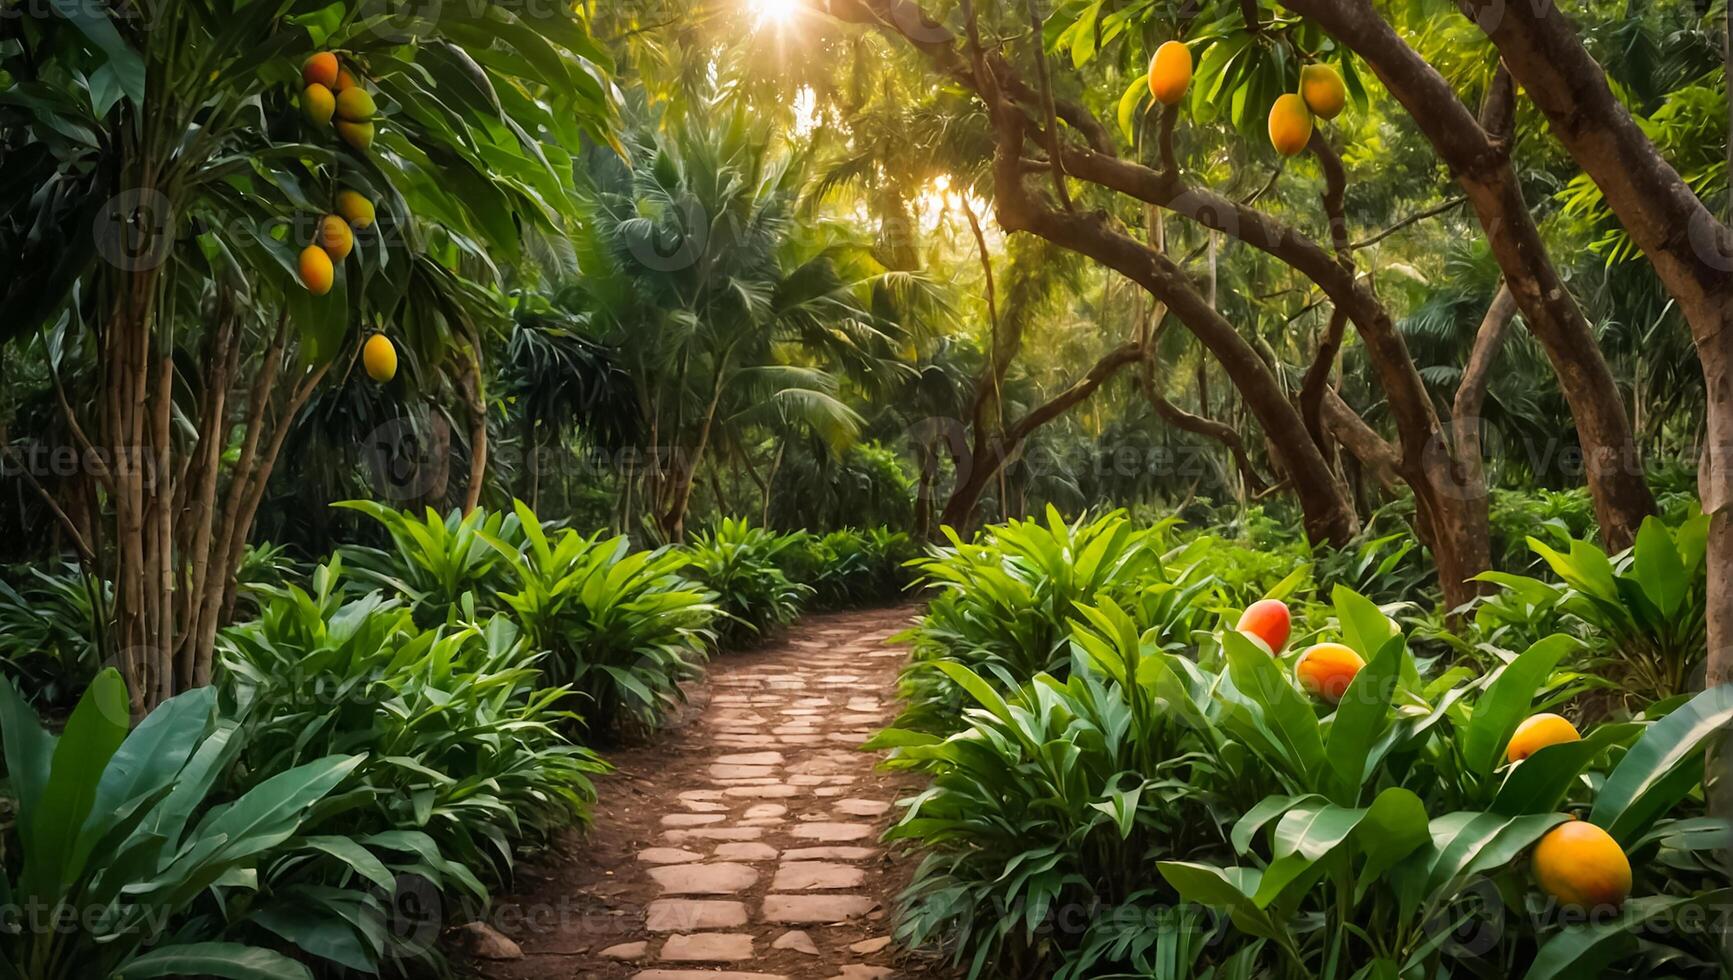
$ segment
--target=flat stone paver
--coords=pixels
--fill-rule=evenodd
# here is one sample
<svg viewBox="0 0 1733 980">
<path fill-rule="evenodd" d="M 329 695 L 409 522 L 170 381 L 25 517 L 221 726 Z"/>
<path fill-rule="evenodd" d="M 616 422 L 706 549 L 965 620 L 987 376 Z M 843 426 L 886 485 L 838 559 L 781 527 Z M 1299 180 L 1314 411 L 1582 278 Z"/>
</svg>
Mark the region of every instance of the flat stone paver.
<svg viewBox="0 0 1733 980">
<path fill-rule="evenodd" d="M 871 825 L 858 823 L 816 822 L 796 826 L 792 832 L 795 837 L 826 842 L 844 842 L 860 840 L 875 836 L 874 829 Z"/>
<path fill-rule="evenodd" d="M 679 934 L 668 937 L 661 948 L 659 959 L 666 961 L 736 962 L 753 959 L 753 936 L 740 933 L 700 933 L 696 934 Z"/>
<path fill-rule="evenodd" d="M 785 862 L 779 866 L 770 887 L 774 891 L 827 890 L 849 889 L 861 887 L 865 881 L 865 873 L 861 868 L 850 865 L 822 862 Z"/>
<path fill-rule="evenodd" d="M 781 923 L 824 923 L 839 922 L 866 915 L 878 905 L 872 898 L 858 895 L 818 894 L 772 894 L 765 897 L 762 916 L 767 921 Z"/>
<path fill-rule="evenodd" d="M 743 864 L 725 862 L 714 864 L 694 864 L 661 866 L 650 869 L 649 876 L 662 886 L 664 893 L 672 895 L 702 895 L 733 894 L 751 888 L 759 879 L 759 871 Z"/>
<path fill-rule="evenodd" d="M 749 913 L 744 903 L 736 901 L 664 899 L 651 902 L 646 911 L 646 928 L 652 932 L 690 932 L 738 927 L 747 924 Z"/>
<path fill-rule="evenodd" d="M 598 856 L 577 883 L 587 902 L 602 902 L 607 919 L 585 918 L 587 933 L 572 929 L 525 937 L 523 961 L 478 965 L 485 980 L 827 980 L 875 980 L 922 975 L 922 963 L 896 950 L 891 938 L 896 891 L 905 877 L 893 873 L 879 837 L 895 821 L 906 781 L 874 769 L 882 757 L 858 748 L 897 715 L 898 673 L 907 655 L 886 641 L 908 627 L 912 608 L 832 614 L 793 625 L 785 637 L 745 654 L 722 653 L 711 662 L 708 701 L 695 689 L 690 703 L 704 706 L 643 750 L 627 749 L 615 761 L 628 789 L 602 781 L 596 822 L 612 821 L 607 840 L 627 840 L 629 849 Z"/>
</svg>

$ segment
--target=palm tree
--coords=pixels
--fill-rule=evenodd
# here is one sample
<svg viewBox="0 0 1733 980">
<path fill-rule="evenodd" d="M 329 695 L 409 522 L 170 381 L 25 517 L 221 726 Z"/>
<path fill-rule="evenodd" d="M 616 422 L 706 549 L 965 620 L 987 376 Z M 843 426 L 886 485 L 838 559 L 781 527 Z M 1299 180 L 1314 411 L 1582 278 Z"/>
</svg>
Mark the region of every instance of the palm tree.
<svg viewBox="0 0 1733 980">
<path fill-rule="evenodd" d="M 567 293 L 573 311 L 588 317 L 595 337 L 615 350 L 631 377 L 647 442 L 641 479 L 658 533 L 672 540 L 681 539 L 699 468 L 718 445 L 740 444 L 740 430 L 786 421 L 821 436 L 835 448 L 857 436 L 862 419 L 840 396 L 843 375 L 871 383 L 897 371 L 902 328 L 887 311 L 886 295 L 909 290 L 910 277 L 889 275 L 854 234 L 825 219 L 802 221 L 797 211 L 808 177 L 808 158 L 774 139 L 770 127 L 755 125 L 741 100 L 725 105 L 717 86 L 703 111 L 686 111 L 674 120 L 639 105 L 629 139 L 630 166 L 599 150 L 582 157 L 582 230 L 574 244 L 582 275 Z"/>
</svg>

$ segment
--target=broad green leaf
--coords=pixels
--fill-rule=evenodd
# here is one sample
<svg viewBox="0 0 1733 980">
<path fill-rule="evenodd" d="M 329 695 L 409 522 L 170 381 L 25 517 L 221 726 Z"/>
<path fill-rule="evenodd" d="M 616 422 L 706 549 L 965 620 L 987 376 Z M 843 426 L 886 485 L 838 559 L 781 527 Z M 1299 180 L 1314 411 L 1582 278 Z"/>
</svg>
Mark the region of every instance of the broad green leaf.
<svg viewBox="0 0 1733 980">
<path fill-rule="evenodd" d="M 1284 674 L 1277 660 L 1242 634 L 1229 630 L 1221 636 L 1234 687 L 1261 710 L 1265 721 L 1292 769 L 1299 773 L 1315 772 L 1323 765 L 1324 749 L 1317 718 L 1311 706 Z"/>
<path fill-rule="evenodd" d="M 1636 950 L 1638 946 L 1638 932 L 1648 927 L 1668 928 L 1679 912 L 1690 905 L 1713 909 L 1724 907 L 1733 896 L 1733 890 L 1724 889 L 1688 896 L 1655 895 L 1630 899 L 1612 921 L 1566 926 L 1541 946 L 1524 980 L 1571 980 L 1602 976 L 1607 969 Z"/>
<path fill-rule="evenodd" d="M 1684 565 L 1670 533 L 1658 517 L 1650 516 L 1643 521 L 1635 542 L 1632 568 L 1644 593 L 1666 619 L 1674 618 L 1686 598 L 1690 585 Z"/>
<path fill-rule="evenodd" d="M 1561 633 L 1540 640 L 1502 669 L 1476 702 L 1470 722 L 1462 740 L 1462 753 L 1469 771 L 1483 777 L 1489 776 L 1497 766 L 1498 760 L 1515 730 L 1529 714 L 1535 693 L 1545 684 L 1563 658 L 1581 648 L 1581 642 Z"/>
<path fill-rule="evenodd" d="M 1121 133 L 1129 144 L 1135 141 L 1137 116 L 1150 94 L 1148 79 L 1144 76 L 1138 76 L 1129 86 L 1119 101 L 1117 109 L 1117 119 Z"/>
<path fill-rule="evenodd" d="M 1723 737 L 1733 717 L 1733 684 L 1703 692 L 1650 727 L 1606 779 L 1588 818 L 1625 845 L 1635 840 L 1658 818 L 1701 783 L 1704 749 L 1711 738 Z"/>
<path fill-rule="evenodd" d="M 1581 740 L 1550 745 L 1535 752 L 1527 759 L 1510 766 L 1490 808 L 1494 812 L 1508 816 L 1549 812 L 1557 810 L 1569 789 L 1579 778 L 1586 767 L 1609 746 L 1621 742 L 1641 726 L 1609 723 L 1598 726 Z"/>
<path fill-rule="evenodd" d="M 1170 861 L 1157 863 L 1156 868 L 1166 881 L 1187 901 L 1227 911 L 1236 927 L 1251 935 L 1269 939 L 1291 948 L 1291 940 L 1284 929 L 1273 920 L 1268 913 L 1253 902 L 1251 895 L 1256 893 L 1261 882 L 1261 873 L 1254 869 L 1238 868 L 1224 869 L 1200 863 Z"/>
<path fill-rule="evenodd" d="M 1327 783 L 1329 795 L 1341 805 L 1353 805 L 1359 801 L 1368 756 L 1387 728 L 1395 691 L 1400 680 L 1402 660 L 1407 656 L 1405 639 L 1399 635 L 1386 640 L 1371 661 L 1354 676 L 1335 713 L 1326 743 L 1326 754 L 1331 775 Z"/>
<path fill-rule="evenodd" d="M 1398 787 L 1391 787 L 1378 794 L 1360 824 L 1356 839 L 1365 858 L 1355 889 L 1355 902 L 1360 901 L 1385 872 L 1427 843 L 1430 837 L 1428 815 L 1422 800 L 1412 791 Z"/>
<path fill-rule="evenodd" d="M 1273 836 L 1273 860 L 1265 870 L 1253 901 L 1261 908 L 1266 908 L 1278 898 L 1287 886 L 1307 872 L 1314 864 L 1348 840 L 1369 811 L 1359 808 L 1351 809 L 1330 804 L 1299 806 L 1285 814 L 1277 824 Z"/>
<path fill-rule="evenodd" d="M 207 942 L 157 947 L 124 963 L 111 974 L 110 980 L 143 980 L 147 978 L 210 976 L 238 980 L 312 980 L 312 974 L 305 966 L 280 954 L 260 948 L 231 943 Z"/>
<path fill-rule="evenodd" d="M 1270 821 L 1299 805 L 1314 801 L 1319 804 L 1329 802 L 1317 793 L 1293 796 L 1275 796 L 1267 797 L 1247 811 L 1235 824 L 1230 835 L 1230 839 L 1237 853 L 1244 855 L 1249 851 L 1252 841 L 1259 829 Z"/>
<path fill-rule="evenodd" d="M 34 812 L 25 816 L 34 824 L 33 850 L 26 854 L 26 868 L 22 879 L 28 893 L 46 900 L 58 898 L 67 884 L 76 877 L 80 860 L 78 836 L 92 810 L 103 772 L 129 732 L 130 710 L 125 683 L 116 669 L 108 668 L 98 674 L 79 702 L 55 746 L 51 774 Z"/>
<path fill-rule="evenodd" d="M 1400 629 L 1375 603 L 1344 586 L 1336 585 L 1332 596 L 1342 631 L 1342 641 L 1367 661 L 1372 660 L 1392 637 L 1399 635 Z"/>
</svg>

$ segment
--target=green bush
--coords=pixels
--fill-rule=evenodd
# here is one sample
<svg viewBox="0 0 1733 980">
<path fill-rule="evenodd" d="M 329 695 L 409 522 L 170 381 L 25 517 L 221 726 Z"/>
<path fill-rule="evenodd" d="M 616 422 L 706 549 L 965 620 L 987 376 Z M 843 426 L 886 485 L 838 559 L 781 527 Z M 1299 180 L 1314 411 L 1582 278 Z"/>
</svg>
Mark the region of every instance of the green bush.
<svg viewBox="0 0 1733 980">
<path fill-rule="evenodd" d="M 0 578 L 0 672 L 14 679 L 27 698 L 45 706 L 67 707 L 78 698 L 101 668 L 105 657 L 104 639 L 112 620 L 113 586 L 81 571 L 76 564 L 66 563 L 51 571 L 29 565 L 8 568 L 6 578 L 20 583 L 15 586 Z"/>
<path fill-rule="evenodd" d="M 1493 566 L 1503 570 L 1533 572 L 1542 566 L 1526 542 L 1540 529 L 1540 536 L 1550 540 L 1585 539 L 1597 534 L 1597 526 L 1591 497 L 1585 489 L 1554 491 L 1538 488 L 1530 490 L 1492 489 L 1489 511 Z"/>
<path fill-rule="evenodd" d="M 595 795 L 590 776 L 607 768 L 591 751 L 572 743 L 559 730 L 571 718 L 556 707 L 567 690 L 540 687 L 537 661 L 507 617 L 420 630 L 403 604 L 375 593 L 352 599 L 344 594 L 341 562 L 336 560 L 314 571 L 310 592 L 290 586 L 267 604 L 259 620 L 227 630 L 221 638 L 219 688 L 225 713 L 241 723 L 246 738 L 235 779 L 242 784 L 332 751 L 365 752 L 368 760 L 344 783 L 357 805 L 343 818 L 350 833 L 416 832 L 428 836 L 451 866 L 460 865 L 490 883 L 508 881 L 513 855 L 521 845 L 544 842 L 558 829 L 586 820 Z"/>
<path fill-rule="evenodd" d="M 525 545 L 490 537 L 516 589 L 498 596 L 522 628 L 533 649 L 548 654 L 541 667 L 552 683 L 569 685 L 581 697 L 585 728 L 594 735 L 613 736 L 624 722 L 654 728 L 684 695 L 679 682 L 696 675 L 714 638 L 713 625 L 718 610 L 709 596 L 681 576 L 689 560 L 676 550 L 634 551 L 626 537 L 584 536 L 570 529 L 549 533 L 520 500 L 515 506 Z"/>
<path fill-rule="evenodd" d="M 1717 934 L 1675 927 L 1693 907 L 1720 900 L 1713 853 L 1727 828 L 1702 816 L 1703 747 L 1733 716 L 1733 687 L 1658 703 L 1631 722 L 1603 725 L 1509 765 L 1506 745 L 1526 716 L 1569 703 L 1589 682 L 1569 668 L 1581 645 L 1567 636 L 1548 637 L 1482 677 L 1463 667 L 1426 677 L 1398 628 L 1371 601 L 1340 588 L 1335 593 L 1336 636 L 1366 661 L 1336 706 L 1303 694 L 1292 675 L 1297 653 L 1278 659 L 1231 630 L 1197 652 L 1167 650 L 1111 601 L 1079 610 L 1068 679 L 1043 673 L 1007 693 L 980 672 L 950 661 L 927 668 L 960 691 L 969 706 L 955 735 L 889 730 L 877 742 L 894 748 L 893 764 L 928 771 L 934 784 L 910 800 L 892 836 L 917 843 L 927 854 L 900 908 L 899 936 L 944 947 L 975 976 L 1097 976 L 1123 971 L 1173 978 L 1216 975 L 1305 978 L 1590 976 L 1618 959 L 1638 974 L 1662 964 L 1706 965 L 1716 958 Z M 1584 921 L 1560 914 L 1531 882 L 1521 855 L 1573 813 L 1605 829 L 1632 860 L 1635 888 L 1622 913 Z M 1048 919 L 1060 909 L 1086 909 L 1087 930 Z M 1199 906 L 1225 917 L 1217 927 L 1202 924 Z"/>
<path fill-rule="evenodd" d="M 780 556 L 781 565 L 790 579 L 813 588 L 812 606 L 823 609 L 838 609 L 887 604 L 904 598 L 915 576 L 907 566 L 919 556 L 919 548 L 908 534 L 880 527 L 868 530 L 843 529 L 820 536 L 801 534 Z"/>
<path fill-rule="evenodd" d="M 800 543 L 798 538 L 753 527 L 743 520 L 724 518 L 714 530 L 697 535 L 684 551 L 689 561 L 684 576 L 715 594 L 713 600 L 721 614 L 716 624 L 717 642 L 721 649 L 737 648 L 767 636 L 773 630 L 793 622 L 812 590 L 809 586 L 791 581 L 779 563 L 784 552 Z"/>
<path fill-rule="evenodd" d="M 1193 600 L 1213 587 L 1213 581 L 1187 568 L 1171 574 L 1160 553 L 1169 524 L 1138 530 L 1122 511 L 1067 524 L 1054 508 L 1048 508 L 1046 523 L 1019 520 L 985 529 L 978 543 L 964 543 L 947 527 L 952 546 L 916 563 L 924 584 L 938 591 L 918 625 L 903 636 L 911 644 L 911 664 L 904 676 L 904 694 L 909 706 L 903 725 L 944 726 L 960 709 L 955 687 L 939 680 L 931 665 L 940 661 L 962 664 L 1012 690 L 1042 672 L 1065 675 L 1070 627 L 1082 606 L 1110 601 L 1137 612 L 1140 626 L 1171 642 L 1187 636 L 1204 613 Z"/>
<path fill-rule="evenodd" d="M 520 548 L 525 539 L 519 514 L 491 513 L 478 508 L 467 515 L 456 509 L 442 519 L 431 507 L 421 517 L 374 502 L 357 500 L 337 503 L 332 506 L 364 514 L 383 526 L 392 541 L 391 551 L 351 545 L 339 549 L 346 566 L 353 569 L 356 583 L 397 595 L 410 605 L 417 623 L 426 627 L 447 621 L 465 595 L 471 595 L 491 612 L 496 592 L 506 584 L 505 563 L 495 542 Z"/>
<path fill-rule="evenodd" d="M 1643 523 L 1632 550 L 1612 557 L 1592 542 L 1572 538 L 1562 552 L 1533 537 L 1528 545 L 1561 580 L 1560 585 L 1521 575 L 1493 571 L 1479 578 L 1502 587 L 1502 595 L 1480 606 L 1475 615 L 1479 629 L 1495 637 L 1531 635 L 1537 624 L 1563 628 L 1588 640 L 1598 655 L 1596 665 L 1616 686 L 1641 699 L 1660 699 L 1701 687 L 1707 646 L 1707 517 L 1698 513 L 1672 529 L 1653 516 Z"/>
<path fill-rule="evenodd" d="M 130 731 L 126 686 L 116 670 L 98 673 L 59 737 L 45 732 L 11 685 L 0 681 L 0 738 L 4 741 L 8 794 L 16 800 L 16 820 L 0 874 L 0 905 L 47 918 L 0 933 L 0 977 L 9 980 L 81 980 L 88 977 L 312 978 L 308 966 L 279 953 L 229 937 L 241 931 L 291 932 L 284 906 L 262 888 L 271 865 L 314 851 L 321 843 L 302 834 L 346 807 L 337 790 L 366 760 L 360 755 L 333 753 L 271 774 L 227 801 L 215 792 L 244 738 L 233 723 L 219 718 L 213 689 L 193 691 L 166 702 Z M 368 943 L 366 918 L 382 910 L 370 895 L 327 899 L 344 912 L 318 920 L 331 948 Z M 77 928 L 65 928 L 62 913 L 73 915 Z"/>
</svg>

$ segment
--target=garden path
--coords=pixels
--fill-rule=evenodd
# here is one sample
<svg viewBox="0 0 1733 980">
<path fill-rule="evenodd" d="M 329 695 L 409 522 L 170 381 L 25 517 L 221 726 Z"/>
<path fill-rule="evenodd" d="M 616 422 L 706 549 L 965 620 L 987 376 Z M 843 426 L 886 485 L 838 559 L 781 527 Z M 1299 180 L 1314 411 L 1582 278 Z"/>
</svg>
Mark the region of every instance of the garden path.
<svg viewBox="0 0 1733 980">
<path fill-rule="evenodd" d="M 874 769 L 881 757 L 859 751 L 859 745 L 895 717 L 896 676 L 907 654 L 886 641 L 910 623 L 914 607 L 809 616 L 759 650 L 725 654 L 714 661 L 706 684 L 696 685 L 686 722 L 651 746 L 609 754 L 618 771 L 600 782 L 595 826 L 519 877 L 525 894 L 498 904 L 491 924 L 521 945 L 524 958 L 484 963 L 480 972 L 495 980 L 874 980 L 927 975 L 924 962 L 900 953 L 889 939 L 893 899 L 911 874 L 910 859 L 897 860 L 878 842 L 911 780 Z"/>
</svg>

